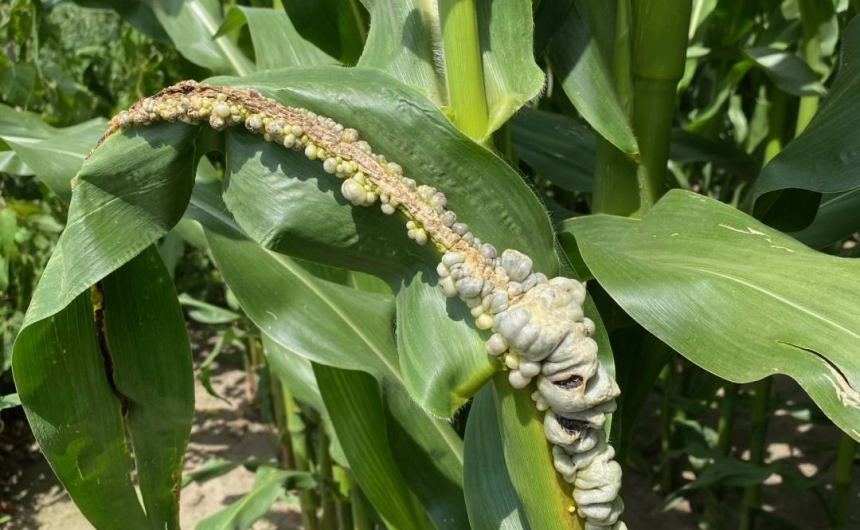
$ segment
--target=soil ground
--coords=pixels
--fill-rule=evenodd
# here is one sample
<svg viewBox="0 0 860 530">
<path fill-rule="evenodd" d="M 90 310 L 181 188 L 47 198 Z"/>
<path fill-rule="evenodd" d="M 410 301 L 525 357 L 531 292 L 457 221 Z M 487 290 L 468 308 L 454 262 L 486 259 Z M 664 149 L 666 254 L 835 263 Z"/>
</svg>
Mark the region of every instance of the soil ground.
<svg viewBox="0 0 860 530">
<path fill-rule="evenodd" d="M 216 392 L 228 399 L 229 403 L 211 396 L 198 383 L 196 394 L 196 413 L 184 469 L 189 472 L 213 457 L 239 462 L 253 456 L 263 460 L 277 457 L 270 427 L 261 422 L 259 413 L 251 405 L 244 371 L 233 356 L 221 356 L 222 364 L 213 365 L 211 381 Z M 0 526 L 4 530 L 89 530 L 93 527 L 82 517 L 59 484 L 33 442 L 25 424 L 20 421 L 7 422 L 5 431 L 0 437 L 0 513 L 12 513 L 12 521 Z M 833 492 L 835 447 L 839 434 L 833 426 L 810 423 L 778 410 L 771 420 L 768 439 L 779 441 L 768 446 L 767 463 L 780 462 L 784 467 L 816 480 L 821 484 L 820 494 L 826 499 Z M 631 530 L 672 530 L 695 529 L 702 506 L 684 501 L 661 513 L 662 498 L 646 472 L 627 471 L 625 477 L 624 498 L 626 502 L 625 520 Z M 792 523 L 790 527 L 769 521 L 759 526 L 760 530 L 783 528 L 826 529 L 830 527 L 820 500 L 812 491 L 783 484 L 779 475 L 771 475 L 763 489 L 764 510 Z M 253 482 L 253 474 L 240 466 L 224 476 L 199 484 L 193 482 L 181 492 L 181 524 L 184 529 L 193 529 L 198 522 L 232 503 L 249 490 Z M 254 530 L 285 529 L 290 530 L 302 528 L 295 503 L 278 502 L 265 518 L 254 526 Z M 860 529 L 860 475 L 855 465 L 855 486 L 851 495 L 855 516 L 849 528 Z M 733 440 L 746 444 L 750 426 L 745 418 L 738 418 Z M 738 489 L 729 493 L 723 505 L 739 507 L 742 501 Z M 736 528 L 737 509 L 723 514 L 730 528 Z M 204 343 L 195 354 L 198 362 L 206 357 L 208 346 Z M 791 390 L 793 383 L 783 379 L 778 386 Z M 657 414 L 642 421 L 657 422 Z M 642 439 L 643 447 L 648 444 L 646 432 Z M 693 478 L 689 470 L 684 473 L 685 478 Z M 749 456 L 741 449 L 737 449 L 745 457 Z"/>
</svg>

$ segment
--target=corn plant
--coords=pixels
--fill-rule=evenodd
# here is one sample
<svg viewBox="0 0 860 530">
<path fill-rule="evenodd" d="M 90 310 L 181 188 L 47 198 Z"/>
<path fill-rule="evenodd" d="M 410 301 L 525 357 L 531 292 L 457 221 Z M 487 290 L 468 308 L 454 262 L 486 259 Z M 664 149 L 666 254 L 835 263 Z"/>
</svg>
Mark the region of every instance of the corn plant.
<svg viewBox="0 0 860 530">
<path fill-rule="evenodd" d="M 750 383 L 781 373 L 795 379 L 844 435 L 839 451 L 840 491 L 833 523 L 847 528 L 850 472 L 860 432 L 860 361 L 854 353 L 860 330 L 856 260 L 836 255 L 857 230 L 857 98 L 860 22 L 849 22 L 858 6 L 802 0 L 760 7 L 741 2 L 618 0 L 437 0 L 303 1 L 223 8 L 213 0 L 120 2 L 88 0 L 83 5 L 112 8 L 151 37 L 168 40 L 201 72 L 121 110 L 100 131 L 75 131 L 74 141 L 87 140 L 86 158 L 53 156 L 59 139 L 8 146 L 69 204 L 68 223 L 35 291 L 11 358 L 17 390 L 41 450 L 81 511 L 98 528 L 177 528 L 181 467 L 194 407 L 191 353 L 176 292 L 154 245 L 174 228 L 207 249 L 246 316 L 255 324 L 279 390 L 273 394 L 285 419 L 299 400 L 318 414 L 318 473 L 261 465 L 247 502 L 218 514 L 201 528 L 246 527 L 285 485 L 306 490 L 334 477 L 331 456 L 355 484 L 353 510 L 337 514 L 331 489 L 323 487 L 320 527 L 623 529 L 622 469 L 639 412 L 673 351 L 727 382 Z M 745 495 L 741 527 L 755 526 L 760 501 L 753 483 Z M 764 432 L 771 390 L 760 382 L 756 415 Z M 303 497 L 306 514 L 317 512 L 313 497 Z M 666 465 L 666 494 L 672 486 L 674 471 Z"/>
</svg>

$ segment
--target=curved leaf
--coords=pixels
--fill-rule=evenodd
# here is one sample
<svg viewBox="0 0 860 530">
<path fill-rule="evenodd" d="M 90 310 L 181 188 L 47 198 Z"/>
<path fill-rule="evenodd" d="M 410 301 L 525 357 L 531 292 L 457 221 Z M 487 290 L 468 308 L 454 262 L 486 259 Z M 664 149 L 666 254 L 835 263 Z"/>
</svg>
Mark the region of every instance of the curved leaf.
<svg viewBox="0 0 860 530">
<path fill-rule="evenodd" d="M 207 188 L 198 184 L 188 217 L 198 220 L 205 228 L 210 250 L 226 281 L 251 319 L 275 342 L 267 353 L 279 374 L 288 369 L 282 365 L 288 350 L 325 365 L 369 372 L 382 383 L 385 404 L 390 414 L 385 421 L 390 448 L 373 443 L 372 450 L 390 454 L 401 471 L 418 478 L 414 491 L 431 516 L 456 521 L 465 520 L 465 508 L 462 504 L 462 469 L 461 442 L 446 422 L 431 418 L 417 408 L 405 389 L 391 332 L 393 312 L 391 295 L 358 291 L 326 280 L 310 273 L 321 268 L 312 264 L 300 265 L 289 258 L 268 251 L 241 234 L 236 226 L 213 214 L 222 212 L 215 197 L 202 195 Z M 347 422 L 362 421 L 363 415 L 381 413 L 377 410 L 350 409 L 345 412 L 328 412 L 348 460 L 369 451 L 365 438 L 354 436 Z M 354 471 L 362 487 L 377 487 L 375 480 L 401 480 L 392 468 L 374 470 L 363 466 L 363 461 Z M 340 370 L 340 376 L 361 379 L 363 375 Z M 332 406 L 346 407 L 342 400 L 334 399 L 334 404 L 319 410 L 327 410 Z M 373 499 L 380 503 L 389 493 L 383 493 Z M 295 382 L 297 374 L 291 373 L 285 380 Z M 422 454 L 433 454 L 433 459 L 421 459 Z M 332 328 L 327 333 L 319 321 Z M 383 514 L 390 508 L 376 506 Z"/>
<path fill-rule="evenodd" d="M 860 337 L 860 314 L 855 309 L 860 290 L 854 280 L 860 270 L 859 262 L 819 254 L 727 205 L 688 192 L 672 191 L 661 200 L 642 221 L 603 216 L 574 219 L 563 224 L 562 229 L 575 235 L 584 260 L 606 291 L 640 324 L 690 360 L 721 377 L 737 382 L 750 382 L 779 372 L 796 379 L 830 418 L 855 439 L 860 439 L 860 360 L 855 353 Z"/>
<path fill-rule="evenodd" d="M 532 2 L 525 0 L 478 0 L 476 4 L 483 71 L 483 77 L 489 116 L 487 137 L 500 127 L 527 102 L 538 95 L 544 85 L 544 74 L 535 62 L 533 50 L 534 46 L 533 37 Z"/>
<path fill-rule="evenodd" d="M 141 252 L 170 229 L 181 216 L 187 204 L 193 180 L 195 158 L 192 144 L 199 129 L 181 124 L 163 124 L 109 137 L 98 149 L 99 154 L 86 161 L 77 177 L 77 184 L 71 200 L 68 222 L 35 292 L 28 310 L 25 325 L 49 317 L 67 305 L 80 294 Z"/>
<path fill-rule="evenodd" d="M 25 326 L 15 343 L 13 371 L 21 400 L 43 453 L 81 511 L 98 528 L 178 528 L 178 510 L 176 499 L 184 450 L 188 440 L 193 412 L 193 382 L 190 350 L 183 319 L 170 278 L 153 247 L 103 280 L 97 292 L 84 292 L 58 312 Z M 148 513 L 142 511 L 130 475 L 132 465 L 125 437 L 126 428 L 131 436 L 141 493 Z M 125 303 L 127 297 L 136 303 Z"/>
<path fill-rule="evenodd" d="M 399 372 L 393 338 L 390 332 L 394 310 L 392 297 L 362 292 L 317 278 L 289 258 L 272 253 L 239 233 L 216 225 L 206 225 L 206 236 L 216 264 L 250 318 L 268 335 L 287 348 L 305 358 L 331 366 L 368 372 L 376 378 L 395 376 Z M 247 266 L 252 256 L 254 267 Z"/>
<path fill-rule="evenodd" d="M 829 96 L 803 133 L 788 145 L 766 166 L 750 191 L 747 210 L 768 222 L 773 218 L 782 227 L 795 231 L 803 228 L 811 222 L 821 194 L 846 191 L 860 186 L 860 174 L 856 171 L 860 158 L 860 131 L 855 125 L 860 119 L 860 31 L 860 19 L 855 19 L 845 30 L 840 67 Z M 767 214 L 769 210 L 789 212 L 784 221 Z M 798 213 L 797 203 L 810 205 L 802 214 Z M 777 194 L 784 191 L 796 192 L 782 197 Z"/>
<path fill-rule="evenodd" d="M 492 361 L 486 353 L 484 345 L 486 338 L 475 327 L 468 307 L 459 300 L 446 298 L 436 284 L 436 273 L 428 268 L 422 268 L 410 281 L 404 283 L 397 294 L 397 345 L 401 357 L 400 364 L 407 389 L 421 391 L 415 400 L 435 414 L 448 417 L 469 399 L 498 369 L 498 364 Z"/>
<path fill-rule="evenodd" d="M 337 64 L 337 60 L 329 56 L 299 35 L 286 13 L 278 10 L 272 9 L 237 6 L 230 9 L 225 17 L 221 28 L 216 35 L 216 38 L 248 25 L 254 48 L 257 68 L 264 70 L 295 66 L 328 65 Z"/>
<path fill-rule="evenodd" d="M 512 389 L 505 373 L 495 375 L 494 382 L 497 415 L 509 477 L 520 500 L 524 515 L 531 527 L 549 530 L 584 530 L 583 520 L 575 515 L 575 507 L 572 497 L 572 485 L 566 483 L 555 470 L 550 445 L 545 438 L 542 412 L 538 411 L 530 397 L 531 388 L 522 390 Z"/>
<path fill-rule="evenodd" d="M 141 0 L 153 13 L 180 53 L 190 61 L 216 73 L 246 75 L 254 69 L 253 63 L 226 37 L 215 37 L 222 22 L 221 6 L 219 0 Z"/>
<path fill-rule="evenodd" d="M 607 5 L 599 0 L 574 0 L 563 24 L 551 38 L 548 48 L 549 58 L 566 94 L 584 119 L 602 136 L 625 153 L 638 153 L 638 146 L 627 116 L 617 96 L 609 69 L 604 35 L 614 35 L 614 17 L 606 16 Z"/>
<path fill-rule="evenodd" d="M 818 211 L 812 223 L 802 231 L 789 233 L 793 237 L 799 241 L 813 248 L 820 249 L 849 237 L 860 229 L 860 187 L 844 193 L 824 195 Z"/>
<path fill-rule="evenodd" d="M 46 185 L 62 200 L 69 203 L 71 195 L 70 181 L 80 168 L 86 155 L 103 133 L 106 126 L 105 120 L 98 118 L 72 127 L 56 130 L 56 134 L 49 138 L 34 142 L 28 142 L 15 138 L 9 138 L 5 140 L 18 156 L 32 171 Z"/>
<path fill-rule="evenodd" d="M 437 71 L 437 60 L 434 50 L 440 46 L 439 23 L 435 2 L 423 0 L 361 0 L 370 14 L 371 22 L 366 44 L 357 66 L 383 70 L 404 83 L 420 89 L 424 95 L 440 107 L 446 105 L 447 97 L 444 81 Z"/>
<path fill-rule="evenodd" d="M 196 526 L 196 530 L 245 530 L 251 528 L 252 524 L 264 516 L 277 499 L 284 491 L 285 483 L 289 481 L 292 486 L 304 489 L 314 487 L 317 483 L 312 476 L 305 472 L 279 469 L 268 466 L 260 466 L 256 471 L 254 483 L 250 491 L 225 509 L 204 519 Z"/>
<path fill-rule="evenodd" d="M 191 349 L 185 326 L 185 321 L 169 274 L 153 246 L 100 283 L 102 293 L 104 346 L 110 358 L 106 363 L 115 390 L 122 398 L 126 424 L 134 450 L 137 478 L 147 515 L 152 527 L 179 528 L 178 492 L 185 450 L 189 440 L 194 412 L 194 382 Z"/>
<path fill-rule="evenodd" d="M 526 0 L 477 0 L 475 4 L 484 88 L 489 120 L 483 137 L 487 137 L 507 122 L 516 111 L 540 92 L 544 81 L 544 74 L 533 60 L 533 42 L 532 3 Z M 444 60 L 436 57 L 441 46 L 440 23 L 437 4 L 426 0 L 363 0 L 371 14 L 371 27 L 366 47 L 358 66 L 378 68 L 387 72 L 405 83 L 418 88 L 439 107 L 444 107 L 448 100 L 445 83 Z"/>
<path fill-rule="evenodd" d="M 358 61 L 367 38 L 367 12 L 363 9 L 361 0 L 277 0 L 274 5 L 281 4 L 295 26 L 303 36 L 330 56 L 336 58 L 345 65 L 355 65 Z"/>
<path fill-rule="evenodd" d="M 578 120 L 561 115 L 528 108 L 524 108 L 511 120 L 513 141 L 518 155 L 541 176 L 549 179 L 552 183 L 565 190 L 587 192 L 592 191 L 594 183 L 594 166 L 596 154 L 596 138 L 593 131 L 585 124 Z"/>
<path fill-rule="evenodd" d="M 793 52 L 763 47 L 755 47 L 744 50 L 745 54 L 764 70 L 778 88 L 790 94 L 801 97 L 806 96 L 823 97 L 827 92 L 815 72 Z"/>
<path fill-rule="evenodd" d="M 434 528 L 397 466 L 386 439 L 386 430 L 381 393 L 377 381 L 362 372 L 343 370 L 315 364 L 314 369 L 318 383 L 336 431 L 353 472 L 361 484 L 364 492 L 391 528 L 396 529 L 430 529 Z"/>
<path fill-rule="evenodd" d="M 523 516 L 518 497 L 508 476 L 492 387 L 488 385 L 477 394 L 470 410 L 465 437 L 465 456 L 464 483 L 470 526 L 474 530 L 527 530 L 532 528 Z"/>
<path fill-rule="evenodd" d="M 126 441 L 120 400 L 115 395 L 105 372 L 105 361 L 96 339 L 96 331 L 89 291 L 72 300 L 64 309 L 51 318 L 41 320 L 23 328 L 16 341 L 13 368 L 16 386 L 34 435 L 53 470 L 86 518 L 98 529 L 148 529 L 149 525 L 137 497 L 129 472 L 133 467 Z M 118 513 L 124 514 L 122 522 L 115 518 Z"/>
</svg>

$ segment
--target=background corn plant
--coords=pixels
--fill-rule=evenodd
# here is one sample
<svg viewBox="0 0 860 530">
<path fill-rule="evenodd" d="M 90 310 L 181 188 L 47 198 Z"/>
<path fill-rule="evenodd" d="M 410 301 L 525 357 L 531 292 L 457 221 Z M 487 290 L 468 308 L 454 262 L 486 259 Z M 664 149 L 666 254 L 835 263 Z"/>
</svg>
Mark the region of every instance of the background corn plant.
<svg viewBox="0 0 860 530">
<path fill-rule="evenodd" d="M 436 287 L 435 256 L 410 244 L 402 227 L 374 211 L 347 209 L 320 166 L 237 131 L 216 132 L 167 123 L 113 137 L 82 163 L 106 126 L 101 118 L 179 78 L 209 79 L 214 84 L 254 87 L 282 103 L 304 107 L 358 129 L 370 143 L 419 181 L 439 188 L 475 234 L 499 247 L 527 251 L 541 272 L 590 278 L 587 312 L 597 322 L 602 361 L 615 369 L 623 393 L 609 438 L 634 469 L 642 458 L 634 440 L 640 415 L 658 406 L 663 460 L 656 476 L 668 503 L 687 497 L 702 500 L 702 525 L 771 528 L 778 517 L 761 512 L 760 483 L 775 470 L 763 465 L 767 420 L 774 406 L 770 375 L 785 374 L 796 380 L 844 436 L 832 439 L 838 488 L 821 498 L 833 528 L 849 528 L 850 476 L 860 432 L 856 234 L 858 230 L 858 151 L 860 28 L 852 2 L 800 0 L 786 2 L 597 0 L 363 0 L 264 2 L 80 0 L 82 7 L 115 10 L 122 18 L 122 45 L 107 62 L 74 48 L 81 70 L 52 68 L 40 48 L 47 18 L 63 6 L 17 1 L 3 11 L 8 50 L 2 66 L 0 133 L 4 174 L 34 176 L 70 209 L 60 241 L 21 253 L 25 241 L 8 235 L 30 218 L 4 199 L 2 246 L 9 314 L 30 304 L 24 324 L 6 324 L 18 336 L 11 359 L 17 390 L 41 449 L 81 510 L 97 528 L 175 527 L 182 458 L 193 412 L 191 357 L 180 306 L 170 279 L 171 242 L 181 237 L 209 255 L 237 301 L 230 313 L 192 300 L 198 319 L 222 326 L 221 344 L 239 343 L 264 379 L 284 446 L 281 463 L 252 463 L 258 482 L 244 499 L 200 524 L 202 528 L 247 528 L 287 488 L 300 490 L 307 528 L 580 528 L 569 512 L 568 488 L 557 478 L 530 393 L 513 391 L 483 350 L 483 334 L 467 324 L 467 308 L 446 301 Z M 53 251 L 31 302 L 17 256 L 37 256 L 31 270 L 38 271 Z M 754 422 L 750 443 L 732 439 L 732 420 L 748 409 Z M 187 479 L 206 477 L 236 463 L 223 463 Z M 735 445 L 751 448 L 748 462 L 736 459 Z M 694 480 L 680 481 L 681 465 L 693 467 Z M 80 181 L 73 196 L 67 182 L 76 173 Z"/>
</svg>

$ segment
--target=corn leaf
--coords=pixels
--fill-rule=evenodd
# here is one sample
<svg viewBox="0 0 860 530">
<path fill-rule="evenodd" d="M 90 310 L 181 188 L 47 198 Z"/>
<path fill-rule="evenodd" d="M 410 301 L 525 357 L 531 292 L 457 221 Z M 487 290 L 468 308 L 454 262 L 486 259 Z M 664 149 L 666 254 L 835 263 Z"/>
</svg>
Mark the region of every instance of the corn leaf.
<svg viewBox="0 0 860 530">
<path fill-rule="evenodd" d="M 316 485 L 316 480 L 308 473 L 299 471 L 278 469 L 268 466 L 260 466 L 256 471 L 254 483 L 250 491 L 225 509 L 204 519 L 196 526 L 196 530 L 245 530 L 251 528 L 254 522 L 262 518 L 274 503 L 284 492 L 285 487 L 306 489 Z"/>
<path fill-rule="evenodd" d="M 793 377 L 836 424 L 855 439 L 860 439 L 860 359 L 854 354 L 860 337 L 860 314 L 856 311 L 858 262 L 817 253 L 781 233 L 724 204 L 687 192 L 670 191 L 642 221 L 605 216 L 594 216 L 566 221 L 561 228 L 575 236 L 582 255 L 595 277 L 623 309 L 649 331 L 690 360 L 721 377 L 736 382 L 748 382 L 779 373 Z"/>
<path fill-rule="evenodd" d="M 295 28 L 285 12 L 272 9 L 237 6 L 230 9 L 224 19 L 223 23 L 215 37 L 219 37 L 248 25 L 254 49 L 257 68 L 263 70 L 296 66 L 338 64 L 336 60 L 323 52 L 313 44 L 304 40 Z"/>
<path fill-rule="evenodd" d="M 605 36 L 614 34 L 613 28 L 615 24 L 613 10 L 600 0 L 573 0 L 568 11 L 564 15 L 564 22 L 550 38 L 547 50 L 553 70 L 560 80 L 565 93 L 585 120 L 602 136 L 622 151 L 628 153 L 638 153 L 638 146 L 626 114 L 617 95 L 609 67 L 611 57 L 606 54 L 613 46 L 607 44 Z M 542 9 L 557 9 L 552 2 L 546 2 Z"/>
<path fill-rule="evenodd" d="M 803 133 L 784 148 L 763 170 L 750 192 L 746 209 L 769 224 L 783 230 L 798 231 L 809 225 L 815 216 L 822 193 L 843 192 L 860 186 L 860 177 L 856 170 L 860 157 L 860 151 L 856 147 L 860 141 L 860 132 L 855 124 L 860 117 L 860 27 L 860 19 L 855 19 L 845 30 L 840 67 L 829 96 Z"/>
<path fill-rule="evenodd" d="M 180 308 L 170 278 L 153 247 L 104 279 L 97 292 L 84 291 L 73 302 L 47 318 L 27 321 L 14 347 L 13 370 L 21 401 L 42 451 L 82 512 L 98 528 L 147 528 L 153 526 L 178 529 L 178 509 L 176 498 L 184 451 L 188 441 L 194 403 L 190 349 Z M 131 438 L 141 495 L 147 511 L 144 515 L 131 481 L 132 464 L 125 438 L 126 428 Z M 122 520 L 116 518 L 116 513 L 124 513 Z"/>
<path fill-rule="evenodd" d="M 544 75 L 533 58 L 532 3 L 524 0 L 477 0 L 476 13 L 485 97 L 487 104 L 489 121 L 483 137 L 487 137 L 500 127 L 528 101 L 537 96 L 543 85 Z M 440 19 L 435 3 L 419 0 L 363 0 L 371 15 L 370 34 L 358 66 L 377 68 L 386 71 L 401 81 L 418 88 L 439 107 L 445 107 L 448 98 L 444 78 L 444 62 L 436 58 L 436 50 L 441 49 Z"/>
<path fill-rule="evenodd" d="M 464 449 L 465 454 L 464 481 L 470 527 L 474 530 L 518 530 L 531 528 L 527 520 L 523 515 L 519 500 L 508 475 L 499 428 L 496 407 L 492 387 L 488 385 L 477 394 L 470 410 L 466 431 Z"/>
</svg>

